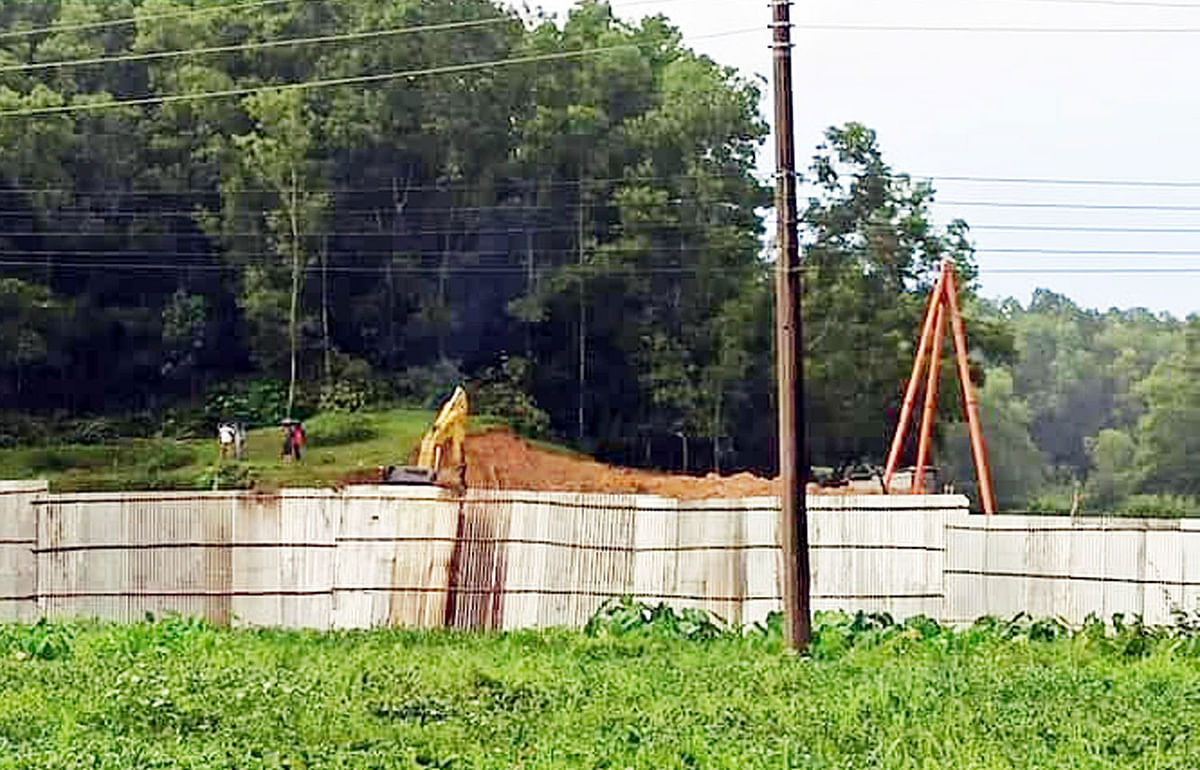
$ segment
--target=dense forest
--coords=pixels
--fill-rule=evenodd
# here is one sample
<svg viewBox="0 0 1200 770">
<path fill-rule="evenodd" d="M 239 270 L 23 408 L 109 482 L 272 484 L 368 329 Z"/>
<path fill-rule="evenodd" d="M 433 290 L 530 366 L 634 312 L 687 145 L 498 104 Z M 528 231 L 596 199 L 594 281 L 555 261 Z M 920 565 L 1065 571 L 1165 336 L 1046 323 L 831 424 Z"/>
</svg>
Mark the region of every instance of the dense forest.
<svg viewBox="0 0 1200 770">
<path fill-rule="evenodd" d="M 774 454 L 772 261 L 763 224 L 772 193 L 755 172 L 766 132 L 759 83 L 691 51 L 665 17 L 620 22 L 604 3 L 583 2 L 561 23 L 486 0 L 266 0 L 230 4 L 198 0 L 0 0 L 0 442 L 45 441 L 86 416 L 118 419 L 121 433 L 198 430 L 221 414 L 269 424 L 284 415 L 396 402 L 432 405 L 457 382 L 470 382 L 479 409 L 499 413 L 525 432 L 550 435 L 623 463 L 678 465 L 680 443 L 690 443 L 692 470 L 771 469 Z M 806 170 L 803 212 L 806 391 L 813 465 L 881 460 L 892 433 L 928 291 L 942 259 L 955 259 L 965 286 L 968 333 L 1002 500 L 1008 505 L 1118 506 L 1143 495 L 1200 493 L 1200 476 L 1187 464 L 1191 420 L 1199 420 L 1200 327 L 1138 311 L 1089 312 L 1052 293 L 994 305 L 973 296 L 974 266 L 968 224 L 935 227 L 928 213 L 935 190 L 889 167 L 873 131 L 854 123 L 830 129 Z M 969 459 L 960 425 L 949 425 L 938 438 L 948 478 L 969 489 Z M 941 410 L 952 418 L 959 406 L 946 397 Z"/>
</svg>

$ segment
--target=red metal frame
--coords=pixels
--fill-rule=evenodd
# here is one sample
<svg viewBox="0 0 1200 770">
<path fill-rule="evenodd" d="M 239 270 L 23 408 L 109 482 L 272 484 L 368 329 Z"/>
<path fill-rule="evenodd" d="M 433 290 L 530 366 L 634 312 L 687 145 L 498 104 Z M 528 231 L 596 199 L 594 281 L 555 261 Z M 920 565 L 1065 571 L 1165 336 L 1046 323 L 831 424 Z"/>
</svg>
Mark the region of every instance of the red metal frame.
<svg viewBox="0 0 1200 770">
<path fill-rule="evenodd" d="M 952 260 L 945 260 L 936 285 L 930 297 L 923 326 L 922 334 L 896 432 L 893 438 L 884 477 L 885 492 L 889 490 L 907 434 L 921 378 L 928 358 L 924 408 L 918 443 L 917 463 L 911 491 L 915 494 L 925 493 L 924 469 L 928 461 L 940 374 L 940 367 L 946 321 L 948 315 L 954 341 L 956 362 L 967 420 L 981 503 L 986 515 L 995 513 L 996 506 L 989 465 L 978 410 L 978 403 L 970 378 L 967 342 L 958 300 L 958 291 Z"/>
<path fill-rule="evenodd" d="M 906 431 L 910 421 L 918 389 L 921 375 L 933 333 L 933 326 L 936 318 L 935 307 L 939 307 L 944 287 L 945 271 L 943 270 L 929 299 L 922 333 L 902 408 L 897 431 L 893 439 L 885 471 L 884 488 L 888 490 L 899 460 L 903 445 Z"/>
<path fill-rule="evenodd" d="M 929 457 L 929 449 L 936 410 L 937 395 L 941 372 L 940 363 L 944 340 L 945 318 L 945 303 L 938 303 L 935 310 L 934 334 L 925 392 L 925 401 L 918 447 L 918 452 L 912 490 L 915 495 L 925 493 L 924 476 Z"/>
</svg>

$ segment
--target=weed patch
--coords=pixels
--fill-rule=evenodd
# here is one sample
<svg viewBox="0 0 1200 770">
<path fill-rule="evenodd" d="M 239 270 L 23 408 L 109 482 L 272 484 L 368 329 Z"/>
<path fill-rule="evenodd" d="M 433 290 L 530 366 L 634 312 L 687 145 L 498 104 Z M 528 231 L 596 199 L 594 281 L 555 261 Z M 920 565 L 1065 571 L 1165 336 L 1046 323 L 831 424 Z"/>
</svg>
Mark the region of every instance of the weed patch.
<svg viewBox="0 0 1200 770">
<path fill-rule="evenodd" d="M 1026 768 L 1200 767 L 1200 618 L 1181 617 L 1172 628 L 1152 628 L 1133 618 L 1091 619 L 1080 627 L 1037 618 L 988 619 L 956 630 L 919 617 L 899 623 L 885 614 L 817 614 L 811 655 L 796 656 L 783 652 L 778 620 L 739 629 L 705 615 L 617 600 L 606 607 L 584 633 L 557 631 L 486 634 L 396 631 L 319 633 L 261 630 L 230 631 L 175 617 L 127 626 L 82 623 L 0 626 L 0 767 L 429 767 Z"/>
</svg>

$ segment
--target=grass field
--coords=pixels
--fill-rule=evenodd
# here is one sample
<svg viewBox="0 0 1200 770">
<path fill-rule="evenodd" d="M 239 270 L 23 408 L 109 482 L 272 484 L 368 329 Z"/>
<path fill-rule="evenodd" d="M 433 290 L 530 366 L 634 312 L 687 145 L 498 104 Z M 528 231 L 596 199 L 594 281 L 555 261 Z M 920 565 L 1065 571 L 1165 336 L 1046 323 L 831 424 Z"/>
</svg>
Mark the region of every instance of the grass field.
<svg viewBox="0 0 1200 770">
<path fill-rule="evenodd" d="M 1070 635 L 1051 623 L 990 623 L 953 634 L 926 621 L 888 628 L 862 618 L 824 617 L 811 659 L 785 654 L 776 635 L 720 636 L 700 641 L 646 626 L 616 636 L 604 627 L 591 634 L 560 632 L 478 635 L 384 631 L 322 635 L 291 632 L 223 631 L 176 619 L 136 626 L 62 625 L 0 628 L 0 768 L 136 767 L 443 768 L 575 767 L 598 768 L 1200 768 L 1200 647 L 1191 633 L 1165 635 L 1134 627 L 1105 636 L 1098 625 Z"/>
<path fill-rule="evenodd" d="M 161 489 L 212 489 L 215 476 L 220 488 L 246 487 L 253 483 L 262 488 L 329 485 L 352 473 L 409 462 L 411 452 L 433 419 L 433 413 L 419 410 L 396 410 L 352 415 L 319 415 L 308 423 L 309 449 L 302 465 L 285 465 L 280 462 L 281 439 L 277 427 L 250 431 L 247 462 L 219 462 L 216 437 L 204 440 L 132 439 L 104 445 L 31 447 L 0 450 L 0 479 L 49 479 L 52 491 L 101 491 Z M 496 420 L 478 418 L 472 420 L 473 430 L 498 425 Z"/>
</svg>

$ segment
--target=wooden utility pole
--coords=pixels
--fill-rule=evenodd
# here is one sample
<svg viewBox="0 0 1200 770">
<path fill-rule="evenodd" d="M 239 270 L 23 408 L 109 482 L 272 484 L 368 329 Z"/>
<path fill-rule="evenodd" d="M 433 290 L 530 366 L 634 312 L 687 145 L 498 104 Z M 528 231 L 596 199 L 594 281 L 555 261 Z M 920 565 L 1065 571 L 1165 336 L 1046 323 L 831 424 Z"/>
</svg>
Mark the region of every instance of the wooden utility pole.
<svg viewBox="0 0 1200 770">
<path fill-rule="evenodd" d="M 777 241 L 777 268 L 776 335 L 779 406 L 779 461 L 782 484 L 780 534 L 783 553 L 783 596 L 786 640 L 797 650 L 804 650 L 811 640 L 808 535 L 805 493 L 806 465 L 803 379 L 801 291 L 793 114 L 790 0 L 772 0 L 773 18 L 776 154 L 777 167 L 776 210 L 778 222 Z"/>
</svg>

